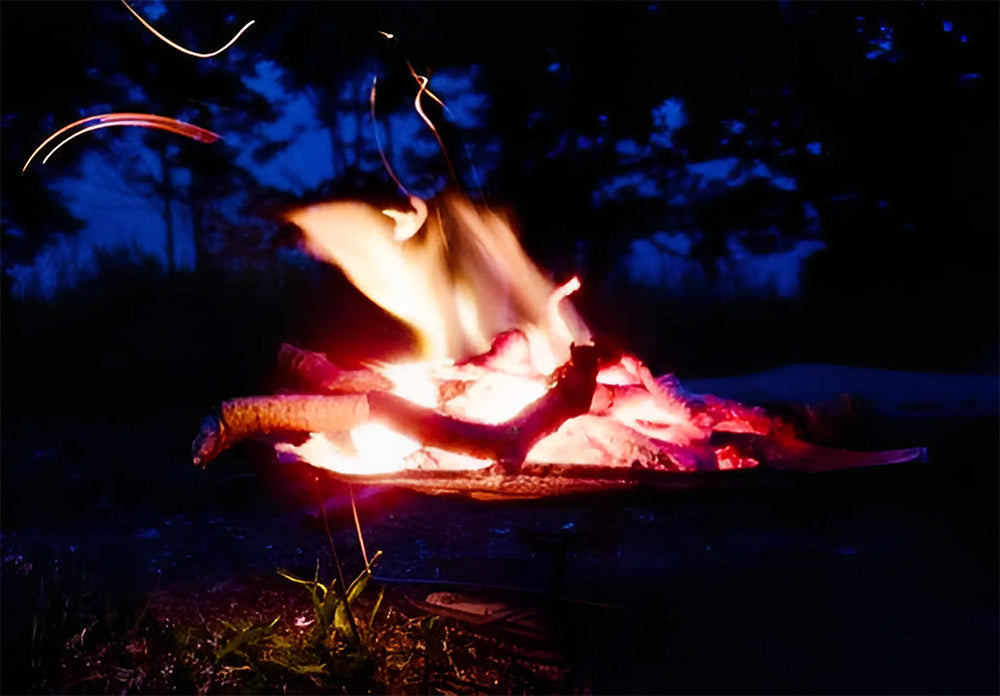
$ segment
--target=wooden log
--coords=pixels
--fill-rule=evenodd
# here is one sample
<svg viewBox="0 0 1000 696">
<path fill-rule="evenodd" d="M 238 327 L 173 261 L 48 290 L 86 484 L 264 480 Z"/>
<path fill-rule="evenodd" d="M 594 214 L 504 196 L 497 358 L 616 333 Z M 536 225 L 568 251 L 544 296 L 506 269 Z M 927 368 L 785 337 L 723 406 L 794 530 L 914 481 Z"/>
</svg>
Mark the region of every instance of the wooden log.
<svg viewBox="0 0 1000 696">
<path fill-rule="evenodd" d="M 741 445 L 752 449 L 761 459 L 761 466 L 744 469 L 708 471 L 682 471 L 660 466 L 619 466 L 525 463 L 515 473 L 498 466 L 477 470 L 410 470 L 374 475 L 334 474 L 337 478 L 357 484 L 394 486 L 434 495 L 458 495 L 483 500 L 517 500 L 601 492 L 642 489 L 660 491 L 699 490 L 731 490 L 757 485 L 771 485 L 794 481 L 803 476 L 846 469 L 889 465 L 927 459 L 927 451 L 923 447 L 877 452 L 857 452 L 817 446 L 799 441 L 792 443 L 749 434 L 726 435 L 727 442 L 741 441 Z"/>
<path fill-rule="evenodd" d="M 397 431 L 414 439 L 426 446 L 498 461 L 509 471 L 516 471 L 532 447 L 542 438 L 558 429 L 565 421 L 589 411 L 596 384 L 597 354 L 592 346 L 573 346 L 571 360 L 557 372 L 556 383 L 541 398 L 530 404 L 511 420 L 497 425 L 474 423 L 446 416 L 386 392 L 373 392 L 368 395 L 373 419 L 385 422 Z"/>
<path fill-rule="evenodd" d="M 712 447 L 735 445 L 743 455 L 751 457 L 773 469 L 795 471 L 807 473 L 816 473 L 887 465 L 927 459 L 927 450 L 923 447 L 878 451 L 856 451 L 817 445 L 799 439 L 787 430 L 775 432 L 768 436 L 750 433 L 714 432 L 709 440 Z"/>
<path fill-rule="evenodd" d="M 284 343 L 279 350 L 278 359 L 279 367 L 285 370 L 288 374 L 313 387 L 331 393 L 364 393 L 376 390 L 387 391 L 393 389 L 393 383 L 385 376 L 370 370 L 344 370 L 328 360 L 323 354 L 304 350 L 290 344 Z"/>
<path fill-rule="evenodd" d="M 338 478 L 355 484 L 395 486 L 433 495 L 458 495 L 483 500 L 517 500 L 600 492 L 642 489 L 660 491 L 696 490 L 728 490 L 757 485 L 770 485 L 797 480 L 802 476 L 853 468 L 880 466 L 927 459 L 927 450 L 921 447 L 879 452 L 857 452 L 817 446 L 802 442 L 791 444 L 751 435 L 738 434 L 730 438 L 746 439 L 745 445 L 753 447 L 762 458 L 761 466 L 746 469 L 707 471 L 678 471 L 664 467 L 524 463 L 515 473 L 500 466 L 468 471 L 430 470 L 410 470 L 374 475 L 333 474 Z"/>
<path fill-rule="evenodd" d="M 327 432 L 346 431 L 369 420 L 370 412 L 367 396 L 362 393 L 331 396 L 307 395 L 285 395 L 235 398 L 222 403 L 215 414 L 206 417 L 192 445 L 192 459 L 197 466 L 204 466 L 226 449 L 239 442 L 250 438 L 292 432 Z"/>
<path fill-rule="evenodd" d="M 338 479 L 361 485 L 378 485 L 400 487 L 426 494 L 466 496 L 481 500 L 521 500 L 596 492 L 650 488 L 661 490 L 681 490 L 689 488 L 737 485 L 740 480 L 746 480 L 746 470 L 731 472 L 677 472 L 665 470 L 615 466 L 525 463 L 514 473 L 499 465 L 484 469 L 460 471 L 444 470 L 408 470 L 376 475 L 332 474 Z"/>
<path fill-rule="evenodd" d="M 708 437 L 678 448 L 697 458 L 714 461 L 720 449 L 731 449 L 736 456 L 750 462 L 755 468 L 735 471 L 682 471 L 650 461 L 641 466 L 609 466 L 601 464 L 524 464 L 525 456 L 538 441 L 558 429 L 565 421 L 593 410 L 599 412 L 613 409 L 616 389 L 626 394 L 629 388 L 596 385 L 599 350 L 593 346 L 573 347 L 571 360 L 556 372 L 553 387 L 508 422 L 495 425 L 471 422 L 447 416 L 379 389 L 364 394 L 314 395 L 287 395 L 233 399 L 221 404 L 216 415 L 207 418 L 193 444 L 193 462 L 203 466 L 232 444 L 247 438 L 295 432 L 345 432 L 369 420 L 380 421 L 426 446 L 494 460 L 498 465 L 480 470 L 408 470 L 376 475 L 333 474 L 339 478 L 360 483 L 400 486 L 431 494 L 458 494 L 477 498 L 518 499 L 641 487 L 660 489 L 711 488 L 724 481 L 726 487 L 784 472 L 813 473 L 907 462 L 928 456 L 924 447 L 880 452 L 856 452 L 813 445 L 796 437 L 794 431 L 763 411 L 705 396 L 696 403 L 719 427 Z M 743 424 L 742 432 L 732 430 L 731 418 Z M 743 421 L 751 417 L 763 421 L 755 427 Z"/>
<path fill-rule="evenodd" d="M 556 373 L 556 382 L 545 394 L 508 422 L 496 425 L 469 422 L 443 415 L 387 392 L 373 391 L 366 394 L 348 394 L 332 396 L 286 395 L 239 398 L 223 402 L 217 415 L 207 417 L 192 445 L 192 458 L 196 465 L 203 466 L 227 448 L 244 439 L 279 433 L 347 431 L 371 419 L 387 423 L 396 430 L 417 440 L 423 444 L 463 454 L 494 459 L 510 470 L 516 470 L 532 446 L 570 418 L 587 413 L 593 397 L 597 368 L 597 354 L 593 346 L 573 346 L 571 360 Z"/>
</svg>

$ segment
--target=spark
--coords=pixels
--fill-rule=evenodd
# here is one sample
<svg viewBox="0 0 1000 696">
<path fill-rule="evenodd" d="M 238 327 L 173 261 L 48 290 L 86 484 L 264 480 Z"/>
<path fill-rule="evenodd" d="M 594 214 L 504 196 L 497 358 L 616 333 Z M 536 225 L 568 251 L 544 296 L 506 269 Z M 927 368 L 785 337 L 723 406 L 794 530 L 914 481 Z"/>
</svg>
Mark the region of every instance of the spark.
<svg viewBox="0 0 1000 696">
<path fill-rule="evenodd" d="M 396 175 L 391 166 L 384 152 L 379 133 L 378 124 L 376 114 L 376 99 L 377 75 L 373 77 L 373 82 L 370 94 L 370 111 L 375 138 L 380 157 L 390 176 L 396 184 L 400 191 L 409 196 L 411 195 L 409 191 L 402 183 Z"/>
<path fill-rule="evenodd" d="M 127 0 L 121 0 L 128 10 L 152 33 L 158 38 L 175 49 L 190 56 L 201 58 L 211 58 L 223 52 L 233 45 L 248 28 L 256 22 L 252 20 L 246 24 L 223 46 L 215 51 L 207 53 L 200 53 L 187 49 L 172 41 L 159 32 L 128 4 Z"/>
<path fill-rule="evenodd" d="M 171 118 L 152 114 L 123 112 L 97 115 L 78 120 L 58 130 L 43 141 L 31 154 L 22 169 L 22 174 L 41 150 L 58 137 L 70 130 L 79 126 L 86 126 L 79 131 L 66 137 L 55 146 L 42 161 L 43 165 L 61 147 L 73 139 L 87 132 L 111 126 L 136 126 L 163 130 L 184 136 L 205 143 L 212 143 L 221 138 L 218 134 L 198 126 Z"/>
<path fill-rule="evenodd" d="M 383 35 L 386 39 L 391 40 L 395 39 L 395 35 L 391 33 L 379 30 L 377 30 L 379 34 Z"/>
</svg>

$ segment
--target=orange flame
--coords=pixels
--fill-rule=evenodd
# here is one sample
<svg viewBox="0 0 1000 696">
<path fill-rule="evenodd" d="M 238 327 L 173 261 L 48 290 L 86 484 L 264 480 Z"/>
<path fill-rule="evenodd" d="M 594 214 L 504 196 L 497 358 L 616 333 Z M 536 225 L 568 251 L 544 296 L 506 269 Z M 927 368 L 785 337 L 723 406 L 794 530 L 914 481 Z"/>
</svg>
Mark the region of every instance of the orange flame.
<svg viewBox="0 0 1000 696">
<path fill-rule="evenodd" d="M 506 219 L 460 195 L 447 193 L 427 201 L 410 197 L 411 211 L 383 210 L 359 201 L 331 202 L 293 210 L 285 217 L 303 230 L 309 252 L 340 267 L 355 286 L 380 306 L 409 324 L 419 338 L 423 362 L 369 366 L 392 382 L 394 395 L 465 423 L 499 425 L 511 422 L 549 391 L 557 367 L 566 364 L 572 344 L 590 343 L 590 334 L 567 298 L 582 285 L 576 277 L 558 287 L 530 261 Z M 525 462 L 634 467 L 636 462 L 688 471 L 758 467 L 759 459 L 734 444 L 711 442 L 712 433 L 770 434 L 782 425 L 756 409 L 708 396 L 687 395 L 670 375 L 657 380 L 640 360 L 627 355 L 600 367 L 588 412 L 572 417 L 530 447 Z M 304 445 L 280 444 L 278 452 L 345 475 L 371 475 L 421 469 L 475 471 L 489 467 L 493 462 L 468 454 L 441 450 L 396 431 L 383 422 L 373 421 L 340 433 L 313 433 Z"/>
<path fill-rule="evenodd" d="M 411 195 L 411 211 L 383 210 L 359 201 L 334 201 L 293 210 L 284 216 L 303 230 L 307 252 L 341 268 L 352 283 L 373 301 L 408 324 L 417 336 L 423 360 L 415 363 L 370 365 L 394 384 L 393 393 L 412 402 L 473 422 L 499 424 L 512 418 L 548 391 L 547 376 L 568 359 L 571 344 L 590 341 L 588 329 L 566 298 L 581 286 L 577 277 L 557 288 L 528 258 L 507 221 L 495 213 L 458 195 L 446 194 L 426 202 Z M 474 457 L 441 452 L 429 453 L 420 442 L 398 433 L 382 423 L 365 423 L 339 436 L 315 433 L 301 446 L 286 448 L 308 461 L 343 474 L 389 473 L 414 464 L 467 470 L 486 468 L 491 462 Z M 517 328 L 525 348 L 504 353 L 516 363 L 486 367 L 455 361 L 487 350 L 498 333 Z M 442 400 L 440 386 L 449 381 L 463 384 L 462 393 Z"/>
<path fill-rule="evenodd" d="M 492 211 L 451 193 L 427 202 L 411 197 L 412 212 L 382 210 L 361 201 L 336 201 L 293 210 L 284 216 L 303 230 L 307 250 L 316 257 L 340 267 L 362 293 L 415 330 L 424 358 L 453 360 L 486 351 L 497 334 L 517 327 L 529 337 L 533 365 L 538 373 L 546 374 L 567 359 L 571 342 L 589 342 L 589 330 L 564 298 L 578 284 L 572 281 L 559 291 L 527 256 L 506 220 Z"/>
</svg>

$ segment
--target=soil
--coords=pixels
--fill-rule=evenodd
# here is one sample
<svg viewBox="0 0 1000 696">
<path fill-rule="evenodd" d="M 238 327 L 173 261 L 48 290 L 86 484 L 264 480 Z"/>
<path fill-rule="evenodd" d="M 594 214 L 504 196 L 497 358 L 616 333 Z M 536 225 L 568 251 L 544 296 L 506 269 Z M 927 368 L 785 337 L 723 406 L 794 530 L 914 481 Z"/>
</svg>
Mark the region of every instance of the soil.
<svg viewBox="0 0 1000 696">
<path fill-rule="evenodd" d="M 310 588 L 278 574 L 278 569 L 328 586 L 337 573 L 317 502 L 325 500 L 332 541 L 348 581 L 364 570 L 346 486 L 303 466 L 277 464 L 265 448 L 240 446 L 203 471 L 190 465 L 188 448 L 201 414 L 161 412 L 133 418 L 11 416 L 4 421 L 2 539 L 3 693 L 720 693 L 995 693 L 998 689 L 997 419 L 917 416 L 867 423 L 868 442 L 878 447 L 930 446 L 931 460 L 875 469 L 771 478 L 722 491 L 637 492 L 508 503 L 481 502 L 365 487 L 353 490 L 368 555 L 382 551 L 373 577 L 352 605 L 364 648 L 354 644 L 348 630 L 333 629 L 318 638 Z"/>
</svg>

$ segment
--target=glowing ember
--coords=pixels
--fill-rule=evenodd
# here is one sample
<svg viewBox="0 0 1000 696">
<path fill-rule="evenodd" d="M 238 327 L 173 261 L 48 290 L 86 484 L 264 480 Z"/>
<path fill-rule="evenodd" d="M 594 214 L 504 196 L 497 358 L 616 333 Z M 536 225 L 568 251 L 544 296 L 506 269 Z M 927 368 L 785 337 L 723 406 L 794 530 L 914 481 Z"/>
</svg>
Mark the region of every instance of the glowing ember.
<svg viewBox="0 0 1000 696">
<path fill-rule="evenodd" d="M 724 470 L 744 468 L 750 468 L 758 466 L 759 462 L 750 457 L 742 457 L 735 448 L 731 446 L 726 446 L 715 450 L 719 470 Z"/>
</svg>

